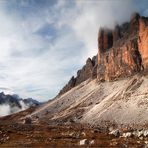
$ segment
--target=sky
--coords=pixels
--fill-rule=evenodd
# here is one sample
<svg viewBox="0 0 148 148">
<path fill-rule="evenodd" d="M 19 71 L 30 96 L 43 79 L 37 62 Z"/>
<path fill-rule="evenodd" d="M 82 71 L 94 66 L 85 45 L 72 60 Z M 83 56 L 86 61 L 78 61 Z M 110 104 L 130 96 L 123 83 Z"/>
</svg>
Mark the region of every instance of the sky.
<svg viewBox="0 0 148 148">
<path fill-rule="evenodd" d="M 121 24 L 124 22 L 129 20 L 132 13 L 136 11 L 145 16 L 148 16 L 148 1 L 146 0 L 93 0 L 0 0 L 0 23 L 1 21 L 0 30 L 0 91 L 4 91 L 6 93 L 13 93 L 18 94 L 21 98 L 26 98 L 30 97 L 40 101 L 46 101 L 56 96 L 59 91 L 77 71 L 79 69 L 84 65 L 87 58 L 97 54 L 97 37 L 99 28 L 102 26 L 113 28 L 116 23 Z"/>
</svg>

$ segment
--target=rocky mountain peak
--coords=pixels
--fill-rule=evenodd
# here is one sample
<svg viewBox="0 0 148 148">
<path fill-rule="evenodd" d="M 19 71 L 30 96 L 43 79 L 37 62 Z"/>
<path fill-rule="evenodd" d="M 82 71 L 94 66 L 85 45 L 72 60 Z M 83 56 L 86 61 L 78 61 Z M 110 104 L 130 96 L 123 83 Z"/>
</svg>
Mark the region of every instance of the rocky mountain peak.
<svg viewBox="0 0 148 148">
<path fill-rule="evenodd" d="M 122 26 L 116 25 L 113 30 L 105 27 L 101 27 L 98 34 L 98 54 L 91 59 L 89 57 L 86 62 L 86 63 L 81 70 L 78 70 L 77 75 L 76 77 L 72 77 L 66 86 L 61 90 L 59 94 L 62 94 L 66 92 L 72 88 L 76 86 L 82 82 L 90 78 L 92 79 L 96 78 L 100 81 L 112 81 L 119 78 L 124 77 L 130 76 L 140 72 L 146 72 L 148 69 L 148 49 L 147 51 L 148 43 L 148 18 L 140 16 L 138 13 L 133 13 L 131 17 L 130 22 L 127 22 L 121 25 Z"/>
</svg>

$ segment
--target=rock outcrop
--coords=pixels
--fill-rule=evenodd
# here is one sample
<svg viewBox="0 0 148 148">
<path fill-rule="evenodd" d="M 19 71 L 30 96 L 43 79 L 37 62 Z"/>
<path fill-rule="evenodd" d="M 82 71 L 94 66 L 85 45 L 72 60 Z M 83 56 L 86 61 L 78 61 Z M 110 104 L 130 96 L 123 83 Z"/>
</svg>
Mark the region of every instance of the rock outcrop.
<svg viewBox="0 0 148 148">
<path fill-rule="evenodd" d="M 118 25 L 117 24 L 113 30 L 106 28 L 100 28 L 98 36 L 98 53 L 96 58 L 96 56 L 91 59 L 89 58 L 87 59 L 86 64 L 82 69 L 77 72 L 77 76 L 76 77 L 72 77 L 71 79 L 65 87 L 61 90 L 59 94 L 62 94 L 81 83 L 89 78 L 98 78 L 98 80 L 103 81 L 111 81 L 122 77 L 134 75 L 136 73 L 142 72 L 146 72 L 148 69 L 148 18 L 146 17 L 141 17 L 138 13 L 134 13 L 131 17 L 131 18 L 130 22 L 127 22 L 120 26 Z"/>
<path fill-rule="evenodd" d="M 138 40 L 138 45 L 139 51 L 141 54 L 142 62 L 145 69 L 146 71 L 148 68 L 148 18 L 144 17 L 141 17 L 139 20 L 140 23 L 139 24 Z"/>
</svg>

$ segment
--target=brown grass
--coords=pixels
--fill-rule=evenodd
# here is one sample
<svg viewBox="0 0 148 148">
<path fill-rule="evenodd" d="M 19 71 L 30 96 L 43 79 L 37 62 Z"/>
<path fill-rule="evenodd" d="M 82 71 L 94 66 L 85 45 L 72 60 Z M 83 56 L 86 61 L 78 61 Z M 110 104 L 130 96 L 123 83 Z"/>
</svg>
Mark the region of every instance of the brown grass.
<svg viewBox="0 0 148 148">
<path fill-rule="evenodd" d="M 125 139 L 127 138 L 117 138 L 101 131 L 102 130 L 91 129 L 93 128 L 88 128 L 87 126 L 79 125 L 57 126 L 39 125 L 33 125 L 17 124 L 9 125 L 11 124 L 0 125 L 0 147 L 71 147 L 107 147 L 105 148 L 112 147 L 135 147 L 133 148 L 145 146 L 144 145 L 144 141 L 147 139 L 140 140 L 140 143 L 138 143 L 139 139 L 133 138 Z M 80 145 L 80 140 L 84 140 L 82 139 L 87 139 L 84 145 Z M 90 141 L 94 141 L 93 145 Z"/>
</svg>

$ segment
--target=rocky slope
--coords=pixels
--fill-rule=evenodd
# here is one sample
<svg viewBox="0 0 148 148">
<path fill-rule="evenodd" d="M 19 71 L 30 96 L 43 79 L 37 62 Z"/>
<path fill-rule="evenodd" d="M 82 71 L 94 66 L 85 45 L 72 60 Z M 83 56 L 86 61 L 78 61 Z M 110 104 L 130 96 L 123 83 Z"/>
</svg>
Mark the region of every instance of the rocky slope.
<svg viewBox="0 0 148 148">
<path fill-rule="evenodd" d="M 120 80 L 112 82 L 103 82 L 105 83 L 100 82 L 96 79 L 92 80 L 90 79 L 85 81 L 79 85 L 69 91 L 63 95 L 60 96 L 45 105 L 44 105 L 31 114 L 35 122 L 41 122 L 45 121 L 48 123 L 66 123 L 64 124 L 73 123 L 87 123 L 91 125 L 98 125 L 107 126 L 116 125 L 120 126 L 124 125 L 139 127 L 141 126 L 146 127 L 148 126 L 148 115 L 147 117 L 148 109 L 148 76 L 136 75 L 135 76 Z"/>
<path fill-rule="evenodd" d="M 94 80 L 88 79 L 64 94 L 41 106 L 36 108 L 30 108 L 27 110 L 14 114 L 0 118 L 0 146 L 3 147 L 52 147 L 50 146 L 57 147 L 132 147 L 136 148 L 148 146 L 148 119 L 147 115 L 148 109 L 148 76 L 139 74 L 131 77 L 126 78 L 111 82 L 106 81 L 102 83 L 95 79 Z M 25 122 L 29 117 L 31 122 Z"/>
</svg>

